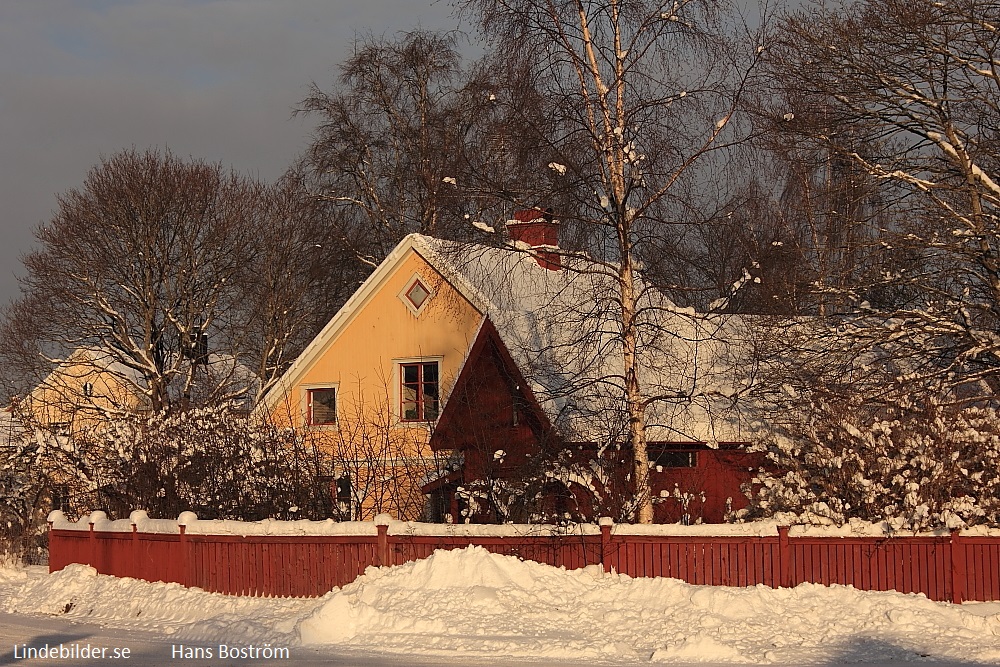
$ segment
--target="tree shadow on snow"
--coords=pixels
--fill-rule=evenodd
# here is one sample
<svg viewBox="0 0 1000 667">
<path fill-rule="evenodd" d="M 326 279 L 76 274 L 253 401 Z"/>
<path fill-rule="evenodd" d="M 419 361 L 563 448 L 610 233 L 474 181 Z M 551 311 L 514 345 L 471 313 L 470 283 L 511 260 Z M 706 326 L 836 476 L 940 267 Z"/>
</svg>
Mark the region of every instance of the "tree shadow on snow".
<svg viewBox="0 0 1000 667">
<path fill-rule="evenodd" d="M 996 665 L 996 659 L 978 659 L 974 657 L 958 659 L 942 657 L 940 652 L 935 650 L 933 638 L 928 636 L 925 648 L 919 648 L 897 644 L 883 638 L 869 637 L 858 637 L 841 645 L 833 658 L 820 664 L 831 666 L 864 665 L 877 665 L 881 667 L 898 667 L 918 665 L 930 665 L 936 667 L 972 667 L 978 665 Z"/>
</svg>

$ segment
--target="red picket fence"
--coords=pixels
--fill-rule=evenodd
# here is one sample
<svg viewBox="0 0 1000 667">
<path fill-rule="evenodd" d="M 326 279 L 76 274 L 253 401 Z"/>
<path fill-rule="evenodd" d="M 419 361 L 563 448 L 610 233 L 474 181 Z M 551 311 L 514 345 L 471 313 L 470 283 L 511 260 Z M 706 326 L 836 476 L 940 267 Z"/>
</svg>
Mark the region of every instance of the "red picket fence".
<svg viewBox="0 0 1000 667">
<path fill-rule="evenodd" d="M 851 585 L 861 590 L 894 590 L 905 593 L 918 592 L 939 601 L 1000 600 L 1000 538 L 963 536 L 874 538 L 870 537 L 790 537 L 786 527 L 773 537 L 640 536 L 613 531 L 611 526 L 602 526 L 600 535 L 562 535 L 476 536 L 388 534 L 387 526 L 377 526 L 377 535 L 313 536 L 247 536 L 186 534 L 182 525 L 178 534 L 93 531 L 50 529 L 50 572 L 74 562 L 91 565 L 104 574 L 155 581 L 175 582 L 225 594 L 263 596 L 317 596 L 354 581 L 370 565 L 396 565 L 427 557 L 436 549 L 455 549 L 477 544 L 492 552 L 572 569 L 594 564 L 635 577 L 674 577 L 693 584 L 788 587 L 804 582 Z"/>
</svg>

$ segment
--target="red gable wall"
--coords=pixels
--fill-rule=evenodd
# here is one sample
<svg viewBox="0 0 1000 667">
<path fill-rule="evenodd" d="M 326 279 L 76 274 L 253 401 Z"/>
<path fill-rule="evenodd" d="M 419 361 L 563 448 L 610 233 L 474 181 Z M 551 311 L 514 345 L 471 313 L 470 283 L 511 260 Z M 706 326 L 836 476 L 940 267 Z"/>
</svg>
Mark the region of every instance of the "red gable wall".
<svg viewBox="0 0 1000 667">
<path fill-rule="evenodd" d="M 461 470 L 426 486 L 424 491 L 444 494 L 443 504 L 451 508 L 453 520 L 463 520 L 455 494 L 456 489 L 475 480 L 520 480 L 544 475 L 546 464 L 562 453 L 567 463 L 585 463 L 597 456 L 593 445 L 560 442 L 490 320 L 486 320 L 473 346 L 432 437 L 430 446 L 435 450 L 459 450 L 465 455 Z M 761 455 L 749 453 L 736 444 L 714 449 L 699 443 L 650 443 L 650 450 L 694 451 L 697 461 L 694 467 L 654 467 L 651 472 L 656 523 L 697 522 L 722 523 L 728 509 L 742 509 L 748 502 L 740 490 L 764 462 Z M 602 510 L 596 508 L 592 491 L 571 482 L 568 494 L 555 483 L 544 485 L 543 493 L 553 496 L 541 499 L 536 505 L 550 512 L 569 512 L 576 517 L 594 521 Z M 498 520 L 486 507 L 468 517 L 472 522 L 492 522 Z M 608 467 L 624 472 L 630 468 L 624 463 L 615 467 L 608 454 Z M 604 496 L 622 494 L 622 489 L 598 489 Z M 625 480 L 608 480 L 613 486 L 625 488 Z M 689 494 L 689 499 L 675 497 Z"/>
</svg>

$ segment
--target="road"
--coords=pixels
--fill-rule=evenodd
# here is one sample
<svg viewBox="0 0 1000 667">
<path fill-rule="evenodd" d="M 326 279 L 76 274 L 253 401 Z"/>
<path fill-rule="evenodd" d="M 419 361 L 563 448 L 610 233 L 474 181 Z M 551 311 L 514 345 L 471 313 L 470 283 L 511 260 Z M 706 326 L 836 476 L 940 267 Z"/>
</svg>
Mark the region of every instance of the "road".
<svg viewBox="0 0 1000 667">
<path fill-rule="evenodd" d="M 20 667 L 35 667 L 43 665 L 113 667 L 225 667 L 238 665 L 308 667 L 516 667 L 543 664 L 554 667 L 598 667 L 593 663 L 536 663 L 511 660 L 501 656 L 495 659 L 453 657 L 443 658 L 351 653 L 332 648 L 322 649 L 288 647 L 288 657 L 278 659 L 218 658 L 219 646 L 182 644 L 176 639 L 137 630 L 123 630 L 73 622 L 60 618 L 0 613 L 0 665 L 16 665 Z M 104 658 L 24 658 L 29 647 L 37 649 L 47 646 L 57 650 L 60 645 L 67 651 L 103 651 Z M 180 652 L 198 649 L 213 651 L 213 659 L 183 658 Z M 921 662 L 922 667 L 969 667 L 975 663 Z M 713 667 L 706 663 L 698 663 L 698 667 Z M 892 663 L 896 667 L 915 663 Z M 842 663 L 824 663 L 833 667 Z M 111 657 L 117 652 L 120 658 Z"/>
<path fill-rule="evenodd" d="M 220 667 L 234 665 L 266 665 L 304 667 L 322 666 L 343 667 L 405 667 L 412 664 L 421 667 L 454 667 L 458 665 L 498 665 L 494 662 L 452 660 L 443 662 L 419 660 L 404 656 L 359 655 L 322 649 L 288 647 L 289 658 L 264 659 L 219 658 L 219 645 L 203 645 L 181 644 L 176 639 L 134 630 L 122 630 L 72 622 L 59 618 L 0 613 L 0 665 L 16 665 L 27 667 L 59 665 L 72 666 L 83 664 L 94 667 L 159 667 L 169 665 L 173 667 Z M 77 658 L 70 655 L 65 658 L 26 658 L 28 648 L 39 649 L 47 646 L 58 651 L 61 644 L 65 653 L 76 650 Z M 213 659 L 183 658 L 183 653 L 194 654 L 194 648 L 212 652 Z M 104 657 L 84 659 L 79 656 L 88 652 L 100 654 L 102 648 Z M 114 658 L 115 653 L 122 657 Z"/>
</svg>

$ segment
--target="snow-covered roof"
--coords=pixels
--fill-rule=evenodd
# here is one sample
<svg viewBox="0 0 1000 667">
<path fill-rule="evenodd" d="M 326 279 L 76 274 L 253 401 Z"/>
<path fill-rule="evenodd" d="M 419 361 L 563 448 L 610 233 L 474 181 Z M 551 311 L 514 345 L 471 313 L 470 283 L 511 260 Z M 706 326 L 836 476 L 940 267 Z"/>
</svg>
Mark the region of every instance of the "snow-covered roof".
<svg viewBox="0 0 1000 667">
<path fill-rule="evenodd" d="M 627 421 L 623 411 L 621 326 L 614 316 L 617 289 L 612 275 L 588 271 L 587 259 L 563 257 L 561 271 L 542 268 L 531 251 L 511 246 L 495 247 L 451 242 L 415 234 L 405 237 L 301 354 L 261 402 L 260 410 L 273 409 L 412 250 L 422 256 L 482 313 L 490 318 L 551 422 L 571 441 L 604 443 L 624 440 Z M 705 315 L 675 305 L 661 293 L 637 281 L 641 296 L 640 382 L 647 397 L 662 397 L 647 410 L 647 438 L 652 442 L 744 442 L 759 410 L 744 398 L 757 372 L 756 340 L 745 316 Z"/>
<path fill-rule="evenodd" d="M 96 370 L 106 372 L 137 387 L 141 388 L 146 386 L 145 378 L 140 371 L 125 364 L 118 360 L 112 352 L 106 349 L 95 347 L 81 347 L 72 353 L 60 366 L 56 373 L 64 374 L 77 365 L 81 365 L 81 376 Z M 93 368 L 86 368 L 89 364 Z"/>
<path fill-rule="evenodd" d="M 412 245 L 488 315 L 552 422 L 570 440 L 592 442 L 624 439 L 627 421 L 621 407 L 624 383 L 620 317 L 617 313 L 617 279 L 606 270 L 594 272 L 594 263 L 584 258 L 562 258 L 563 270 L 544 269 L 531 253 L 511 248 L 461 244 L 415 235 Z M 659 397 L 647 410 L 647 438 L 651 441 L 702 441 L 710 443 L 746 440 L 747 426 L 755 406 L 746 397 L 758 369 L 754 331 L 745 316 L 709 315 L 676 306 L 662 293 L 637 280 L 640 302 L 639 380 L 645 397 Z"/>
<path fill-rule="evenodd" d="M 110 349 L 98 347 L 79 347 L 70 354 L 39 384 L 40 388 L 63 390 L 67 380 L 73 378 L 79 380 L 87 378 L 94 372 L 115 380 L 138 400 L 146 401 L 145 392 L 149 385 L 142 371 L 124 362 Z M 260 384 L 259 378 L 244 364 L 233 355 L 211 353 L 202 367 L 209 380 L 208 385 L 225 387 L 228 393 L 246 395 L 248 402 L 255 395 Z M 181 358 L 178 369 L 182 376 L 193 361 Z M 168 391 L 175 393 L 180 390 L 169 386 Z"/>
</svg>

